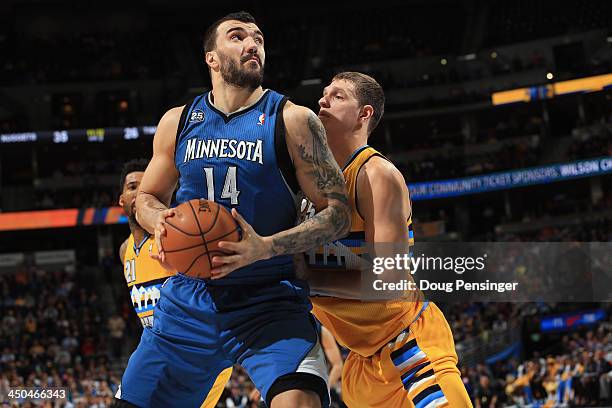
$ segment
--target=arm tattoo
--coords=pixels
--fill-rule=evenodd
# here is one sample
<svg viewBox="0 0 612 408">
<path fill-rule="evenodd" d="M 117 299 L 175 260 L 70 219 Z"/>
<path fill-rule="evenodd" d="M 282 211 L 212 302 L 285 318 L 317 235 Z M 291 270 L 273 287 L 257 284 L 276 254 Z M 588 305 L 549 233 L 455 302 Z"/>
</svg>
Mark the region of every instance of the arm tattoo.
<svg viewBox="0 0 612 408">
<path fill-rule="evenodd" d="M 310 168 L 306 175 L 314 180 L 315 184 L 321 195 L 329 200 L 329 205 L 310 219 L 290 230 L 279 234 L 273 241 L 273 251 L 274 255 L 303 252 L 311 248 L 322 245 L 344 236 L 350 228 L 350 210 L 345 188 L 345 182 L 341 172 L 332 155 L 327 144 L 325 131 L 321 123 L 315 115 L 311 113 L 308 118 L 308 128 L 312 137 L 311 147 L 303 143 L 298 146 L 299 157 L 304 162 L 308 164 Z"/>
<path fill-rule="evenodd" d="M 312 138 L 312 154 L 309 154 L 305 146 L 300 144 L 300 155 L 302 160 L 312 165 L 311 175 L 314 177 L 318 188 L 327 194 L 329 191 L 344 185 L 344 180 L 327 145 L 327 141 L 325 131 L 320 121 L 314 118 L 314 115 L 310 115 L 308 119 L 308 125 Z"/>
</svg>

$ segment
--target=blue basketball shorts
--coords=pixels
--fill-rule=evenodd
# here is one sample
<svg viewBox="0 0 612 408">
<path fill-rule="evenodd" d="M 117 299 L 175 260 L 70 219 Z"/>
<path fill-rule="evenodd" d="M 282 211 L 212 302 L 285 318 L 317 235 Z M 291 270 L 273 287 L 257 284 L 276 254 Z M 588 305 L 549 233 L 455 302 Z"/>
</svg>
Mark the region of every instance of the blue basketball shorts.
<svg viewBox="0 0 612 408">
<path fill-rule="evenodd" d="M 278 378 L 301 372 L 326 386 L 328 373 L 324 355 L 320 345 L 317 324 L 310 313 L 311 306 L 308 297 L 308 286 L 300 281 L 287 280 L 257 285 L 212 286 L 203 281 L 178 274 L 168 279 L 162 287 L 160 299 L 155 307 L 153 327 L 144 329 L 139 345 L 130 358 L 116 397 L 140 407 L 200 407 L 209 402 L 214 406 L 223 388 L 234 364 L 239 364 L 246 370 L 266 402 L 268 393 Z M 329 395 L 326 390 L 321 396 L 323 408 L 329 406 Z"/>
</svg>

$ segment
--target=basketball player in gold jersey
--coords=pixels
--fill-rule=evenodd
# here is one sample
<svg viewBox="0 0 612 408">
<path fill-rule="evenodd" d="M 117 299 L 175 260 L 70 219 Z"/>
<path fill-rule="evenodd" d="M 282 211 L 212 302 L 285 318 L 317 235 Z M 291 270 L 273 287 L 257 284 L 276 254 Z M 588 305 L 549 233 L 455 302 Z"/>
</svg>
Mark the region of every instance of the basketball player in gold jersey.
<svg viewBox="0 0 612 408">
<path fill-rule="evenodd" d="M 339 343 L 350 350 L 342 374 L 342 394 L 344 402 L 351 408 L 388 408 L 411 407 L 422 408 L 445 407 L 460 408 L 472 406 L 460 376 L 452 333 L 441 311 L 432 302 L 398 300 L 369 302 L 330 296 L 312 296 L 313 312 L 320 322 L 330 330 Z M 408 188 L 400 171 L 380 153 L 367 145 L 368 138 L 378 123 L 384 111 L 384 93 L 379 84 L 369 76 L 354 72 L 344 72 L 335 76 L 319 101 L 319 116 L 327 132 L 329 145 L 336 160 L 342 167 L 347 186 L 352 213 L 352 226 L 350 235 L 343 240 L 337 241 L 320 254 L 333 254 L 339 244 L 356 250 L 365 243 L 391 243 L 403 245 L 407 252 L 414 241 L 412 231 L 412 211 Z M 346 291 L 346 287 L 330 285 L 330 273 L 328 259 L 326 269 L 317 268 L 317 255 L 309 257 L 309 278 L 313 293 L 341 294 Z M 350 286 L 349 280 L 357 277 L 347 270 L 346 286 Z"/>
<path fill-rule="evenodd" d="M 138 189 L 148 163 L 146 159 L 136 159 L 128 162 L 124 165 L 120 180 L 120 192 L 119 203 L 127 216 L 131 234 L 123 243 L 120 248 L 120 259 L 124 266 L 124 274 L 130 294 L 133 306 L 144 327 L 152 327 L 154 307 L 159 299 L 161 286 L 166 279 L 176 273 L 163 268 L 156 259 L 152 258 L 149 254 L 157 254 L 157 249 L 154 238 L 137 223 L 135 216 L 135 201 Z M 215 407 L 232 372 L 232 368 L 230 367 L 221 373 L 201 407 L 206 408 L 211 408 Z"/>
</svg>

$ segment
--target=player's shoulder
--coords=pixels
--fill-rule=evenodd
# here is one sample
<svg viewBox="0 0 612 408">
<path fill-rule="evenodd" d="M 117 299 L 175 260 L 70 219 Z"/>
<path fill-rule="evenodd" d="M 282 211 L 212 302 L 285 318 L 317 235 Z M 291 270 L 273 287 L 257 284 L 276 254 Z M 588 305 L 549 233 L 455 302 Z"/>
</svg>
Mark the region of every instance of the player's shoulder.
<svg viewBox="0 0 612 408">
<path fill-rule="evenodd" d="M 131 239 L 133 239 L 131 233 L 130 236 L 124 240 L 120 247 L 119 252 L 119 256 L 122 263 L 124 263 L 125 259 L 125 255 Z"/>
<path fill-rule="evenodd" d="M 301 144 L 306 140 L 310 141 L 313 136 L 318 138 L 325 137 L 325 132 L 322 123 L 316 114 L 310 109 L 304 106 L 295 104 L 288 101 L 283 109 L 283 119 L 286 131 L 288 143 L 292 145 Z"/>
<path fill-rule="evenodd" d="M 368 203 L 371 199 L 386 200 L 392 200 L 409 198 L 409 190 L 402 174 L 390 161 L 383 157 L 376 155 L 367 160 L 361 168 L 357 176 L 356 188 L 359 192 L 358 199 L 360 203 L 364 198 Z"/>
<path fill-rule="evenodd" d="M 170 152 L 174 147 L 176 136 L 181 118 L 182 113 L 185 105 L 172 108 L 165 112 L 158 124 L 154 141 L 154 146 L 162 147 Z"/>
<path fill-rule="evenodd" d="M 182 105 L 180 106 L 174 107 L 167 110 L 162 117 L 160 121 L 160 125 L 162 122 L 167 123 L 165 122 L 171 123 L 175 123 L 178 125 L 179 122 L 184 109 L 185 109 L 186 105 Z"/>
<path fill-rule="evenodd" d="M 358 176 L 358 181 L 364 182 L 368 180 L 371 182 L 380 183 L 384 183 L 394 185 L 402 185 L 406 183 L 402 174 L 393 163 L 386 158 L 380 155 L 374 155 L 367 160 L 360 169 Z"/>
<path fill-rule="evenodd" d="M 286 125 L 297 123 L 308 123 L 309 120 L 318 120 L 318 116 L 310 109 L 304 106 L 296 104 L 288 100 L 283 108 L 283 117 Z"/>
</svg>

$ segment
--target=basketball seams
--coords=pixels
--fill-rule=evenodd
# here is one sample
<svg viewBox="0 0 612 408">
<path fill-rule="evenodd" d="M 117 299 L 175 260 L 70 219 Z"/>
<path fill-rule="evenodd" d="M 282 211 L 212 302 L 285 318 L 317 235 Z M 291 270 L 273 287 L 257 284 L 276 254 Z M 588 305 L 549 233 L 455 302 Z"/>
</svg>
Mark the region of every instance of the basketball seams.
<svg viewBox="0 0 612 408">
<path fill-rule="evenodd" d="M 202 199 L 193 199 L 181 203 L 182 214 L 176 223 L 168 222 L 169 239 L 172 243 L 172 247 L 165 250 L 168 255 L 176 264 L 176 269 L 186 275 L 202 279 L 210 279 L 210 272 L 213 268 L 212 258 L 219 255 L 223 256 L 230 254 L 217 247 L 220 240 L 240 241 L 240 228 L 230 213 L 219 204 Z M 213 231 L 216 236 L 212 239 L 208 239 L 207 235 L 212 235 Z M 185 230 L 196 231 L 200 233 L 190 233 Z M 189 213 L 193 214 L 193 219 L 189 219 Z M 189 206 L 189 211 L 184 207 Z M 203 254 L 207 257 L 202 258 Z M 215 212 L 214 207 L 217 207 Z"/>
<path fill-rule="evenodd" d="M 202 238 L 205 249 L 205 254 L 207 257 L 209 262 L 209 266 L 211 270 L 213 269 L 212 262 L 209 252 L 206 239 L 203 231 L 202 230 L 197 214 L 190 200 L 190 201 L 188 201 L 190 209 L 191 209 L 194 217 Z M 215 221 L 216 223 L 216 219 L 215 217 Z M 214 225 L 214 223 L 211 224 Z"/>
<path fill-rule="evenodd" d="M 193 233 L 187 232 L 184 230 L 168 221 L 166 221 L 167 224 L 171 226 L 178 231 L 188 236 L 202 236 L 202 234 L 205 234 L 211 231 L 214 226 L 215 225 L 219 215 L 220 209 L 221 206 L 217 204 L 216 209 L 217 207 L 217 212 L 215 213 L 214 218 L 211 224 L 207 230 L 202 232 L 202 228 L 199 224 L 198 227 L 200 233 Z M 195 218 L 199 220 L 198 217 Z"/>
<path fill-rule="evenodd" d="M 207 254 L 208 253 L 203 253 L 195 257 L 189 266 L 189 267 L 182 273 L 187 274 L 189 271 L 194 265 L 203 255 Z"/>
<path fill-rule="evenodd" d="M 201 233 L 190 233 L 185 231 L 179 227 L 167 221 L 166 220 L 166 224 L 170 225 L 172 227 L 185 235 L 193 237 L 200 236 L 201 236 Z M 200 231 L 202 230 L 199 227 Z M 197 220 L 197 217 L 196 218 Z"/>
<path fill-rule="evenodd" d="M 221 205 L 215 203 L 216 205 L 217 211 L 214 216 L 214 218 L 210 224 L 209 228 L 201 233 L 205 234 L 209 232 L 210 232 L 215 225 L 217 221 L 219 214 L 221 210 Z M 201 228 L 200 229 L 201 231 Z"/>
<path fill-rule="evenodd" d="M 165 250 L 163 251 L 167 253 L 171 253 L 178 252 L 188 250 L 201 246 L 206 244 L 198 244 L 194 245 L 182 248 L 170 250 Z M 233 230 L 220 236 L 213 239 L 206 240 L 207 244 L 220 240 L 226 237 L 239 230 L 239 228 L 238 227 Z"/>
<path fill-rule="evenodd" d="M 237 226 L 236 228 L 224 234 L 219 236 L 212 239 L 207 239 L 207 243 L 210 243 L 221 240 L 221 239 L 225 238 L 235 232 L 239 232 L 239 227 Z"/>
</svg>

